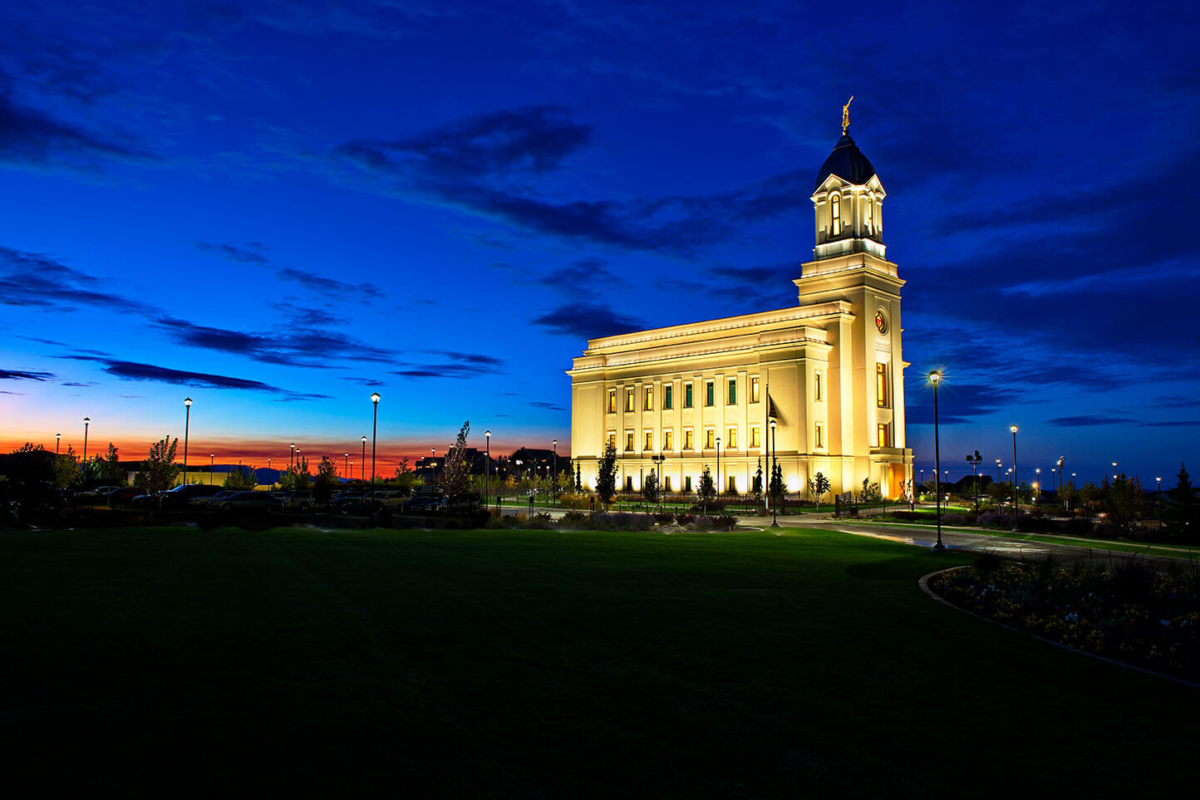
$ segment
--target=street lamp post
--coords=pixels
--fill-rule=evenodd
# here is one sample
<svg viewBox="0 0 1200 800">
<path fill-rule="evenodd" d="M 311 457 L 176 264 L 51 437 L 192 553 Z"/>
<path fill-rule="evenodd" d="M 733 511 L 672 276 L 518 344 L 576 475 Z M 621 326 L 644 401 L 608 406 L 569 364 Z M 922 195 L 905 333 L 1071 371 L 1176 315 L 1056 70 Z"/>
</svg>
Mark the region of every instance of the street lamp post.
<svg viewBox="0 0 1200 800">
<path fill-rule="evenodd" d="M 1016 530 L 1016 521 L 1019 517 L 1020 511 L 1019 507 L 1018 488 L 1017 455 L 1017 439 L 1018 425 L 1011 425 L 1010 430 L 1013 440 L 1013 465 L 1012 472 L 1013 490 L 1014 512 L 1014 530 Z"/>
<path fill-rule="evenodd" d="M 289 471 L 293 468 L 295 461 L 295 456 L 296 446 L 294 442 L 290 442 L 289 465 Z"/>
<path fill-rule="evenodd" d="M 350 478 L 349 471 L 348 452 L 344 452 L 344 474 L 347 480 Z"/>
<path fill-rule="evenodd" d="M 776 419 L 772 417 L 769 422 L 771 438 L 771 447 L 772 455 L 771 474 L 769 484 L 771 490 L 773 521 L 771 527 L 779 527 L 777 519 L 777 508 L 779 500 L 775 489 L 776 485 L 775 478 L 777 468 Z"/>
<path fill-rule="evenodd" d="M 90 418 L 85 416 L 84 420 L 85 430 L 83 446 L 83 460 L 86 466 L 87 454 L 87 449 L 88 429 L 90 422 Z"/>
<path fill-rule="evenodd" d="M 372 508 L 374 507 L 375 497 L 376 447 L 378 406 L 381 396 L 377 393 L 373 393 L 370 398 L 373 404 L 373 423 L 372 446 L 372 479 L 371 488 Z"/>
<path fill-rule="evenodd" d="M 1157 489 L 1157 514 L 1159 523 L 1158 527 L 1161 528 L 1161 512 L 1162 508 L 1161 491 L 1161 487 L 1162 477 L 1156 477 Z"/>
<path fill-rule="evenodd" d="M 1117 472 L 1116 468 L 1117 466 L 1117 462 L 1112 462 L 1113 472 L 1113 479 L 1114 483 L 1116 482 L 1117 478 Z"/>
<path fill-rule="evenodd" d="M 553 450 L 553 465 L 552 488 L 552 493 L 554 498 L 557 499 L 557 439 L 552 440 Z"/>
<path fill-rule="evenodd" d="M 60 454 L 59 453 L 59 448 L 61 436 L 61 433 L 56 433 L 56 455 Z"/>
<path fill-rule="evenodd" d="M 431 456 L 430 469 L 431 475 L 434 481 L 436 481 L 436 448 L 431 446 Z"/>
<path fill-rule="evenodd" d="M 485 490 L 484 507 L 485 511 L 490 501 L 490 471 L 491 467 L 490 450 L 490 445 L 491 431 L 489 429 L 485 431 L 486 448 L 485 455 Z"/>
<path fill-rule="evenodd" d="M 214 460 L 215 454 L 210 452 L 210 486 L 214 485 L 213 484 L 213 472 Z"/>
<path fill-rule="evenodd" d="M 364 434 L 361 438 L 362 452 L 360 460 L 360 482 L 365 483 L 365 446 L 367 438 Z"/>
<path fill-rule="evenodd" d="M 937 483 L 940 471 L 940 438 L 938 408 L 938 387 L 942 378 L 941 372 L 935 370 L 929 373 L 928 378 L 933 387 L 934 397 L 935 443 L 935 483 Z M 945 547 L 942 541 L 941 516 L 941 493 L 939 484 L 935 499 L 936 504 L 937 540 L 932 549 L 936 551 L 944 551 Z"/>
<path fill-rule="evenodd" d="M 721 495 L 721 483 L 720 460 L 721 437 L 717 436 L 715 441 L 716 443 L 716 460 L 717 482 L 718 499 Z"/>
<path fill-rule="evenodd" d="M 1040 477 L 1041 467 L 1035 469 L 1035 496 L 1040 495 Z"/>
<path fill-rule="evenodd" d="M 190 423 L 190 409 L 193 402 L 189 396 L 184 402 L 186 410 L 185 413 L 185 441 L 183 465 L 183 484 L 187 484 L 188 443 Z"/>
</svg>

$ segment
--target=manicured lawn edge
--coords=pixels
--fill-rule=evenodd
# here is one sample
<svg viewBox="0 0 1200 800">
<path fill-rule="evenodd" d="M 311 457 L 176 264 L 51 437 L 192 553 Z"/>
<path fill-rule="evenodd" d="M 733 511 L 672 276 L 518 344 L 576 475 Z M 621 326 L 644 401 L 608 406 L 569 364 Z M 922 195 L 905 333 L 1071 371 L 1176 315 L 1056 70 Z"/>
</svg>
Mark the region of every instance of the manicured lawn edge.
<svg viewBox="0 0 1200 800">
<path fill-rule="evenodd" d="M 1100 661 L 1184 685 L 1194 689 L 1200 689 L 1200 685 L 1187 680 L 1075 648 L 1065 644 L 1001 622 L 957 605 L 937 594 L 928 584 L 929 579 L 937 575 L 967 568 L 961 565 L 934 571 L 923 576 L 918 581 L 918 585 L 923 592 L 936 601 L 964 613 L 1000 627 L 1041 641 L 1070 652 L 1096 659 Z"/>
</svg>

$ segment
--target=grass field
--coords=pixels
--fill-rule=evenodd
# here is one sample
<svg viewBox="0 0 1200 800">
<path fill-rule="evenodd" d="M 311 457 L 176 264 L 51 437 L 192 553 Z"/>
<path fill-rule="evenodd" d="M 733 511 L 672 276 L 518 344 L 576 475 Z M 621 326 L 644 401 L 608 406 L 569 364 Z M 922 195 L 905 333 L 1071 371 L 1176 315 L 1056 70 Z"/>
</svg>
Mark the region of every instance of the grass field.
<svg viewBox="0 0 1200 800">
<path fill-rule="evenodd" d="M 936 604 L 918 590 L 917 577 L 956 560 L 896 544 L 824 531 L 688 535 L 610 533 L 240 530 L 179 529 L 0 533 L 0 743 L 9 790 L 35 780 L 42 796 L 111 786 L 122 793 L 320 795 L 791 797 L 802 795 L 1147 796 L 1153 789 L 1181 793 L 1192 783 L 1198 691 L 1058 649 Z"/>
</svg>

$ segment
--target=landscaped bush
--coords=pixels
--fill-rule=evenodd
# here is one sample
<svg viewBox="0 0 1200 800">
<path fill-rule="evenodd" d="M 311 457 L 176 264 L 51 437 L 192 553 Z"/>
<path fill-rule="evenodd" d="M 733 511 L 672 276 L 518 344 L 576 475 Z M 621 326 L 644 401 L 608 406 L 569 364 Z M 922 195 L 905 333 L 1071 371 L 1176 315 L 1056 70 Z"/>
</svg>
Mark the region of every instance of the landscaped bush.
<svg viewBox="0 0 1200 800">
<path fill-rule="evenodd" d="M 695 531 L 708 531 L 712 529 L 713 525 L 713 519 L 706 515 L 700 514 L 695 516 L 694 521 Z"/>
<path fill-rule="evenodd" d="M 1108 570 L 1102 562 L 1090 566 L 1078 561 L 1068 570 L 1052 562 L 1008 564 L 996 569 L 967 568 L 940 573 L 929 580 L 930 588 L 952 603 L 998 621 L 1080 649 L 1194 681 L 1200 681 L 1200 572 L 1194 565 L 1160 573 L 1135 556 L 1112 560 Z"/>
<path fill-rule="evenodd" d="M 942 524 L 950 526 L 965 526 L 971 524 L 970 519 L 965 515 L 956 513 L 942 514 Z"/>
<path fill-rule="evenodd" d="M 591 506 L 591 496 L 587 495 L 570 493 L 564 493 L 559 496 L 559 503 L 563 508 L 583 510 L 588 510 Z"/>
<path fill-rule="evenodd" d="M 553 520 L 549 513 L 535 513 L 529 517 L 525 527 L 530 530 L 556 530 L 555 525 Z"/>
<path fill-rule="evenodd" d="M 736 517 L 729 515 L 721 515 L 712 520 L 713 529 L 718 530 L 731 531 L 736 527 L 737 521 Z"/>
<path fill-rule="evenodd" d="M 677 524 L 680 526 L 685 526 L 695 521 L 695 516 L 690 513 L 686 514 L 678 514 L 675 519 Z"/>
<path fill-rule="evenodd" d="M 931 518 L 929 514 L 913 511 L 895 511 L 890 515 L 895 519 L 901 521 L 921 522 L 930 520 Z"/>
<path fill-rule="evenodd" d="M 1013 517 L 1010 515 L 997 512 L 986 512 L 979 515 L 977 521 L 978 525 L 985 528 L 1011 530 L 1014 522 Z"/>
<path fill-rule="evenodd" d="M 675 515 L 671 513 L 657 513 L 653 516 L 657 524 L 672 524 L 675 520 Z"/>
<path fill-rule="evenodd" d="M 565 527 L 578 529 L 588 527 L 589 521 L 589 515 L 577 510 L 572 509 L 562 516 L 560 523 Z"/>
</svg>

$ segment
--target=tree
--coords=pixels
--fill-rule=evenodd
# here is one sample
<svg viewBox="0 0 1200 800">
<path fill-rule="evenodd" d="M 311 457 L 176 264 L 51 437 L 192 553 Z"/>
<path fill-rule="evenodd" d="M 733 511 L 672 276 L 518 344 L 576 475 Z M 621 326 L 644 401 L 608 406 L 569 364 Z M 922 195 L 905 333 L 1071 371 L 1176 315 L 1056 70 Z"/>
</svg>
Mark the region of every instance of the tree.
<svg viewBox="0 0 1200 800">
<path fill-rule="evenodd" d="M 78 458 L 73 449 L 69 444 L 67 451 L 55 458 L 53 470 L 54 475 L 53 482 L 59 488 L 67 488 L 74 484 L 79 478 L 79 469 Z"/>
<path fill-rule="evenodd" d="M 752 491 L 756 505 L 761 505 L 763 497 L 764 479 L 764 475 L 760 458 L 757 465 L 757 470 L 752 481 Z"/>
<path fill-rule="evenodd" d="M 616 494 L 617 477 L 616 450 L 611 440 L 606 443 L 604 453 L 602 457 L 596 482 L 596 492 L 606 509 Z"/>
<path fill-rule="evenodd" d="M 45 452 L 42 446 L 27 443 L 11 453 L 7 472 L 8 482 L 15 486 L 19 486 L 22 495 L 27 502 L 40 503 L 50 498 L 50 488 L 55 478 L 55 461 L 53 455 Z"/>
<path fill-rule="evenodd" d="M 248 468 L 239 465 L 237 469 L 229 471 L 223 483 L 225 489 L 236 491 L 246 491 L 253 490 L 258 484 L 255 468 L 252 467 Z"/>
<path fill-rule="evenodd" d="M 180 468 L 174 463 L 178 440 L 166 437 L 162 440 L 154 442 L 149 449 L 147 459 L 143 462 L 134 484 L 152 494 L 166 490 L 172 487 Z"/>
<path fill-rule="evenodd" d="M 1136 477 L 1129 479 L 1123 475 L 1116 477 L 1105 498 L 1105 509 L 1113 525 L 1123 528 L 1128 528 L 1135 524 L 1140 514 L 1144 495 L 1140 480 Z"/>
<path fill-rule="evenodd" d="M 576 467 L 574 484 L 576 493 L 582 493 L 583 489 L 581 474 L 581 465 L 577 464 Z"/>
<path fill-rule="evenodd" d="M 871 502 L 880 498 L 881 494 L 879 482 L 871 482 L 869 478 L 865 478 L 862 482 L 862 489 L 860 499 L 863 502 Z"/>
<path fill-rule="evenodd" d="M 339 484 L 336 462 L 324 455 L 318 467 L 317 475 L 313 483 L 313 498 L 316 503 L 325 504 L 329 502 L 335 489 Z"/>
<path fill-rule="evenodd" d="M 651 471 L 643 481 L 642 492 L 643 499 L 649 504 L 653 505 L 658 503 L 660 495 L 660 491 L 658 479 L 655 472 Z"/>
<path fill-rule="evenodd" d="M 99 478 L 104 484 L 124 487 L 127 483 L 127 471 L 119 464 L 118 449 L 110 441 L 104 459 L 99 464 Z"/>
<path fill-rule="evenodd" d="M 814 493 L 818 512 L 819 514 L 820 501 L 822 496 L 831 489 L 831 485 L 829 479 L 821 472 L 817 472 L 810 484 L 810 490 Z"/>
<path fill-rule="evenodd" d="M 698 485 L 697 492 L 699 500 L 702 505 L 706 505 L 716 497 L 716 489 L 714 480 L 709 469 L 706 464 L 701 475 Z"/>
<path fill-rule="evenodd" d="M 777 463 L 772 468 L 771 478 L 769 484 L 769 490 L 774 502 L 778 503 L 783 500 L 787 490 L 787 486 L 783 479 L 782 467 Z"/>
<path fill-rule="evenodd" d="M 307 457 L 299 457 L 295 464 L 281 474 L 278 482 L 281 490 L 304 490 L 309 488 L 310 477 Z"/>
<path fill-rule="evenodd" d="M 451 500 L 468 494 L 470 467 L 466 453 L 467 438 L 469 433 L 469 421 L 465 421 L 458 434 L 455 444 L 447 454 L 442 471 L 442 489 Z"/>
<path fill-rule="evenodd" d="M 1075 503 L 1079 495 L 1073 480 L 1065 483 L 1060 487 L 1059 493 L 1066 509 L 1069 510 Z"/>
<path fill-rule="evenodd" d="M 395 471 L 394 478 L 396 487 L 403 495 L 407 496 L 412 494 L 413 488 L 421 483 L 415 472 L 409 465 L 409 461 L 408 457 L 403 457 Z"/>
<path fill-rule="evenodd" d="M 1092 482 L 1086 482 L 1079 490 L 1079 499 L 1082 505 L 1090 512 L 1094 509 L 1093 505 L 1096 500 L 1101 494 L 1100 489 Z"/>
<path fill-rule="evenodd" d="M 1188 472 L 1184 463 L 1181 460 L 1181 466 L 1177 476 L 1177 482 L 1176 487 L 1168 492 L 1169 496 L 1179 505 L 1186 508 L 1191 505 L 1194 501 L 1195 496 L 1193 486 Z"/>
</svg>

